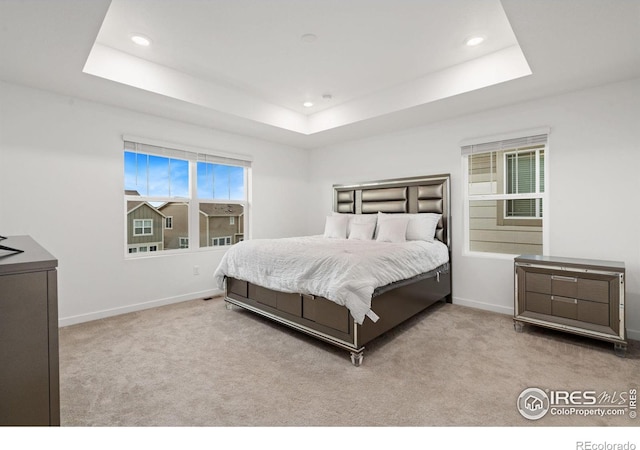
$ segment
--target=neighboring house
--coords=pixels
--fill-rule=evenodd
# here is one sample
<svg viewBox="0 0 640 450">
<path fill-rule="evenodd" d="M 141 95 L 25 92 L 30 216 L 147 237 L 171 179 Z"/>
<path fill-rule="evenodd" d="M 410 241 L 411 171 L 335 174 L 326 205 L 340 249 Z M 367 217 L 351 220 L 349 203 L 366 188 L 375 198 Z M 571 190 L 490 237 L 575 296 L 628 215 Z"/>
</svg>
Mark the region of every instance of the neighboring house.
<svg viewBox="0 0 640 450">
<path fill-rule="evenodd" d="M 200 203 L 200 246 L 222 246 L 231 245 L 243 240 L 244 220 L 244 209 L 242 205 L 226 204 Z"/>
<path fill-rule="evenodd" d="M 133 253 L 150 252 L 163 250 L 164 246 L 164 226 L 165 218 L 163 214 L 150 204 L 145 201 L 127 201 L 127 243 L 128 253 Z M 138 193 L 132 192 L 127 192 L 127 195 L 135 195 Z"/>
<path fill-rule="evenodd" d="M 165 216 L 164 227 L 164 247 L 166 250 L 171 249 L 189 248 L 188 229 L 188 204 L 183 202 L 168 202 L 157 208 Z"/>
</svg>

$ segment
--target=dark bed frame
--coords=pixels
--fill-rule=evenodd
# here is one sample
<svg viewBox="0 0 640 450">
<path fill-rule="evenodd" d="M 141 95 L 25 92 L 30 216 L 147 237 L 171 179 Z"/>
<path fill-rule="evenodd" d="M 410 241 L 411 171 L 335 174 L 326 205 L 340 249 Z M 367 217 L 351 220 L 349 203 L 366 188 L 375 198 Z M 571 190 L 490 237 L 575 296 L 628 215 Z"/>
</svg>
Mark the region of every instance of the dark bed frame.
<svg viewBox="0 0 640 450">
<path fill-rule="evenodd" d="M 365 345 L 372 340 L 425 309 L 434 303 L 443 300 L 451 302 L 451 261 L 426 274 L 376 289 L 372 297 L 371 309 L 380 317 L 376 323 L 366 318 L 362 325 L 356 323 L 346 308 L 322 297 L 278 292 L 239 279 L 227 278 L 225 299 L 228 310 L 235 305 L 310 335 L 351 352 L 351 362 L 357 367 L 362 363 Z M 431 176 L 397 179 L 347 185 L 334 185 L 334 211 L 341 213 L 370 214 L 385 213 L 422 213 L 433 212 L 442 214 L 435 237 L 447 245 L 451 257 L 450 226 L 450 175 Z"/>
</svg>

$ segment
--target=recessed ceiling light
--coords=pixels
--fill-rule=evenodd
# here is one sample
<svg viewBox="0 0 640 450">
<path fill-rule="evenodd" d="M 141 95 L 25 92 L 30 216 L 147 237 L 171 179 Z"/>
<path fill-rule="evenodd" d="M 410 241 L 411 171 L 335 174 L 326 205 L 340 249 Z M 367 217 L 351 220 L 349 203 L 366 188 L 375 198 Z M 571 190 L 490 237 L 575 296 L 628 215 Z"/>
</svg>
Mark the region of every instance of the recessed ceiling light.
<svg viewBox="0 0 640 450">
<path fill-rule="evenodd" d="M 466 39 L 465 44 L 468 46 L 472 46 L 470 47 L 476 46 L 484 42 L 485 38 L 484 36 L 473 36 Z"/>
<path fill-rule="evenodd" d="M 151 40 L 147 37 L 143 35 L 137 34 L 133 34 L 135 35 L 131 35 L 131 40 L 136 44 L 144 47 L 148 47 L 151 43 Z"/>
<path fill-rule="evenodd" d="M 304 107 L 309 108 L 313 106 L 314 104 L 313 102 L 309 101 L 305 101 L 303 104 Z"/>
</svg>

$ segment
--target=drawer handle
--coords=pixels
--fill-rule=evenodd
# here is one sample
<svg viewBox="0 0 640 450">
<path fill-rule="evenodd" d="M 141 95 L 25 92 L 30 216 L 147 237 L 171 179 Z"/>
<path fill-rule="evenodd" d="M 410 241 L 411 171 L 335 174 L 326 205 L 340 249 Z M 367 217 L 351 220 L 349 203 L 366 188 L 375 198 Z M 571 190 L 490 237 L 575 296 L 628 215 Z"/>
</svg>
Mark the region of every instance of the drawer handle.
<svg viewBox="0 0 640 450">
<path fill-rule="evenodd" d="M 577 282 L 577 278 L 575 277 L 571 277 L 555 275 L 552 275 L 551 278 L 553 280 L 563 281 L 572 282 Z"/>
<path fill-rule="evenodd" d="M 551 296 L 551 300 L 554 301 L 565 302 L 563 303 L 577 304 L 578 299 L 560 298 L 556 298 L 553 296 Z"/>
</svg>

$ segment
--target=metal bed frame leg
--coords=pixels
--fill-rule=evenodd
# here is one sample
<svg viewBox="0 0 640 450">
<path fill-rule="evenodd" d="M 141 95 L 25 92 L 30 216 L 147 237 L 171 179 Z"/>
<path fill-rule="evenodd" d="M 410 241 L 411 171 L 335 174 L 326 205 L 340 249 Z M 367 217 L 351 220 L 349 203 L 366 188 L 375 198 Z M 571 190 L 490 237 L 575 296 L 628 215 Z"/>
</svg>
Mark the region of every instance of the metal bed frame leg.
<svg viewBox="0 0 640 450">
<path fill-rule="evenodd" d="M 358 367 L 362 364 L 364 356 L 363 354 L 363 350 L 359 351 L 354 351 L 350 352 L 351 361 L 354 366 Z"/>
</svg>

